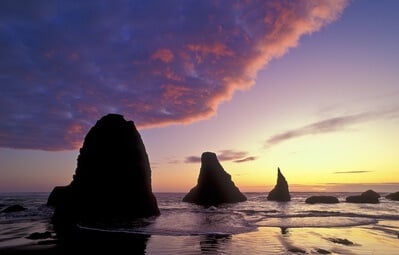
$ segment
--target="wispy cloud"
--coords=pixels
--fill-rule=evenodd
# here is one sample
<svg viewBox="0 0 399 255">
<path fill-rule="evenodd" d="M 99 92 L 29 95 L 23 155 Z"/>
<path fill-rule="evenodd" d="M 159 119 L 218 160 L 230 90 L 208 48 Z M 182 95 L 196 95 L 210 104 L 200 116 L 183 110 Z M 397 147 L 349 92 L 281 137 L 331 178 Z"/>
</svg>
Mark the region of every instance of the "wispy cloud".
<svg viewBox="0 0 399 255">
<path fill-rule="evenodd" d="M 198 121 L 214 115 L 220 103 L 230 99 L 235 91 L 248 89 L 254 84 L 256 73 L 272 59 L 283 55 L 291 48 L 296 46 L 301 36 L 312 33 L 338 18 L 349 1 L 344 0 L 316 1 L 303 0 L 289 1 L 138 1 L 38 1 L 0 1 L 0 81 L 2 88 L 0 95 L 0 147 L 54 150 L 74 149 L 78 147 L 89 128 L 102 116 L 110 112 L 117 112 L 134 121 L 141 128 Z"/>
<path fill-rule="evenodd" d="M 241 159 L 248 156 L 248 152 L 244 151 L 228 150 L 222 150 L 218 152 L 218 159 L 222 161 L 229 161 L 234 160 Z"/>
<path fill-rule="evenodd" d="M 234 160 L 233 162 L 238 163 L 242 163 L 250 161 L 253 161 L 257 159 L 258 158 L 254 156 L 251 156 L 241 159 Z"/>
<path fill-rule="evenodd" d="M 197 163 L 201 162 L 201 157 L 195 156 L 190 156 L 186 158 L 184 162 L 187 163 Z"/>
<path fill-rule="evenodd" d="M 358 174 L 367 173 L 374 172 L 372 171 L 366 171 L 360 170 L 358 171 L 342 171 L 332 172 L 335 174 Z"/>
<path fill-rule="evenodd" d="M 386 111 L 363 112 L 358 114 L 348 115 L 330 118 L 326 119 L 316 122 L 297 128 L 280 133 L 272 136 L 266 141 L 265 146 L 266 148 L 280 143 L 284 141 L 304 136 L 335 132 L 342 131 L 351 126 L 356 124 L 378 119 L 387 118 L 398 117 L 398 109 L 395 108 L 390 110 Z"/>
<path fill-rule="evenodd" d="M 244 151 L 228 150 L 222 150 L 217 153 L 218 160 L 222 161 L 231 161 L 237 163 L 242 163 L 256 160 L 257 156 L 251 156 L 250 157 L 249 152 Z M 201 157 L 195 156 L 190 156 L 185 159 L 185 163 L 196 163 L 201 162 Z"/>
</svg>

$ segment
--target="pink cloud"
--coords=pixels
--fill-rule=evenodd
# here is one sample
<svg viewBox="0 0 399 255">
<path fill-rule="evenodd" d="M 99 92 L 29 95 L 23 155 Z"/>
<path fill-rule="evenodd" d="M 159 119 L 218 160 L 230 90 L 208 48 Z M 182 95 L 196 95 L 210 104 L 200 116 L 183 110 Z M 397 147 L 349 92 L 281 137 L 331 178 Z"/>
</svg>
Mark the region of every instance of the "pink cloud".
<svg viewBox="0 0 399 255">
<path fill-rule="evenodd" d="M 171 50 L 162 48 L 164 49 L 158 49 L 155 53 L 151 55 L 151 59 L 154 60 L 160 60 L 165 63 L 169 63 L 169 62 L 173 61 L 174 56 Z"/>
<path fill-rule="evenodd" d="M 133 6 L 122 2 L 98 4 L 87 2 L 76 4 L 67 1 L 49 3 L 40 1 L 25 4 L 15 1 L 6 6 L 0 1 L 0 22 L 2 26 L 0 54 L 2 58 L 2 68 L 7 74 L 0 77 L 0 81 L 3 85 L 0 97 L 0 108 L 2 119 L 0 126 L 0 147 L 54 150 L 60 150 L 77 148 L 88 130 L 101 116 L 111 112 L 123 114 L 126 119 L 132 120 L 141 128 L 159 127 L 174 124 L 186 124 L 206 119 L 214 115 L 221 103 L 232 99 L 235 91 L 250 89 L 255 83 L 257 72 L 275 58 L 281 57 L 298 44 L 301 36 L 311 34 L 339 18 L 349 1 L 341 0 L 319 1 L 304 0 L 294 1 L 266 1 L 218 2 L 205 0 L 179 3 L 179 8 L 164 1 L 138 2 Z M 41 123 L 51 123 L 50 127 Z"/>
</svg>

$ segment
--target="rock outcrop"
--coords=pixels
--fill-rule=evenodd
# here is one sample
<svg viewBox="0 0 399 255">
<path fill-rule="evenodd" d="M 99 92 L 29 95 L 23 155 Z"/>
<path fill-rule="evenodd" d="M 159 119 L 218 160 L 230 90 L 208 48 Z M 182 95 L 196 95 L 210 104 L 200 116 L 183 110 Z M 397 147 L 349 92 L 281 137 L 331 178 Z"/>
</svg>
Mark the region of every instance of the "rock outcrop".
<svg viewBox="0 0 399 255">
<path fill-rule="evenodd" d="M 281 173 L 280 169 L 278 167 L 278 173 L 277 182 L 275 186 L 269 193 L 267 199 L 269 200 L 283 202 L 289 201 L 291 200 L 289 190 L 288 184 L 285 178 Z"/>
<path fill-rule="evenodd" d="M 246 201 L 246 197 L 242 194 L 231 179 L 231 177 L 223 168 L 219 162 L 215 153 L 209 152 L 203 152 L 201 159 L 201 166 L 197 185 L 193 188 L 190 191 L 183 199 L 184 202 L 189 202 L 201 205 L 209 206 L 222 204 L 223 203 L 233 203 Z"/>
<path fill-rule="evenodd" d="M 16 212 L 25 211 L 26 209 L 26 208 L 18 204 L 14 205 L 12 205 L 6 208 L 1 211 L 0 212 L 5 213 L 9 213 Z"/>
<path fill-rule="evenodd" d="M 305 200 L 305 203 L 312 204 L 323 203 L 330 204 L 339 203 L 339 201 L 337 197 L 331 196 L 311 196 Z"/>
<path fill-rule="evenodd" d="M 346 202 L 355 203 L 379 203 L 379 199 L 380 195 L 374 191 L 372 190 L 367 190 L 360 195 L 354 196 L 350 196 L 346 198 Z"/>
<path fill-rule="evenodd" d="M 388 194 L 386 197 L 386 198 L 390 200 L 399 201 L 399 191 L 397 192 Z"/>
<path fill-rule="evenodd" d="M 48 204 L 55 207 L 53 221 L 55 228 L 61 230 L 77 223 L 105 223 L 158 215 L 160 214 L 156 199 L 152 193 L 151 180 L 151 169 L 146 151 L 140 135 L 132 121 L 126 121 L 122 115 L 108 114 L 100 119 L 91 129 L 86 136 L 77 161 L 77 167 L 71 183 L 67 186 L 54 188 L 48 199 Z"/>
</svg>

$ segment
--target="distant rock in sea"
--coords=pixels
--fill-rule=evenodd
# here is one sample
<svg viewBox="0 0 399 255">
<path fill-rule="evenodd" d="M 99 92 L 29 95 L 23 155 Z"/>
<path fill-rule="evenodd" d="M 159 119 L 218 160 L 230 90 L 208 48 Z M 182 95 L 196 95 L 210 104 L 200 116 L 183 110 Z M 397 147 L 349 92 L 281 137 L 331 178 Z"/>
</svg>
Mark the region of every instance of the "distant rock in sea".
<svg viewBox="0 0 399 255">
<path fill-rule="evenodd" d="M 305 200 L 305 203 L 311 204 L 324 203 L 328 204 L 339 203 L 339 201 L 337 197 L 331 196 L 311 196 Z"/>
<path fill-rule="evenodd" d="M 20 205 L 16 204 L 14 205 L 12 205 L 7 207 L 1 211 L 0 212 L 5 213 L 9 213 L 16 212 L 25 211 L 26 209 L 26 208 Z"/>
<path fill-rule="evenodd" d="M 209 206 L 222 204 L 223 203 L 233 203 L 246 201 L 246 197 L 242 194 L 231 179 L 231 177 L 223 168 L 219 162 L 215 153 L 209 152 L 203 152 L 201 159 L 201 166 L 197 185 L 193 188 L 190 191 L 183 199 L 184 202 L 189 202 L 201 205 Z"/>
<path fill-rule="evenodd" d="M 388 199 L 396 201 L 399 201 L 399 191 L 397 192 L 388 194 L 386 197 Z"/>
<path fill-rule="evenodd" d="M 277 182 L 275 186 L 269 193 L 267 199 L 273 201 L 286 202 L 291 200 L 289 190 L 288 184 L 285 178 L 282 174 L 280 170 L 280 168 L 278 168 L 278 171 Z"/>
<path fill-rule="evenodd" d="M 73 180 L 70 185 L 62 187 L 55 187 L 48 199 L 48 204 L 55 207 L 53 218 L 54 227 L 61 231 L 77 222 L 90 224 L 99 222 L 104 223 L 160 215 L 156 199 L 152 192 L 151 181 L 151 170 L 148 158 L 142 139 L 133 122 L 125 120 L 122 115 L 114 114 L 108 114 L 100 119 L 91 129 L 86 136 L 77 161 L 77 166 Z"/>
<path fill-rule="evenodd" d="M 355 203 L 379 203 L 379 201 L 380 195 L 374 191 L 372 190 L 367 190 L 360 195 L 354 196 L 350 196 L 346 198 L 346 202 Z"/>
</svg>

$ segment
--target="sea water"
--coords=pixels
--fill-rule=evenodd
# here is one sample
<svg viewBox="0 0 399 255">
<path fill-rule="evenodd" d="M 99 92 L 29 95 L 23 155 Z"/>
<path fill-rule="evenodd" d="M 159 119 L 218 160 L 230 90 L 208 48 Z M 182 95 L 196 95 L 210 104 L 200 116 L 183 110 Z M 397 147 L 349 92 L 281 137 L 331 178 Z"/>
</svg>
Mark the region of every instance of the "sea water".
<svg viewBox="0 0 399 255">
<path fill-rule="evenodd" d="M 152 217 L 116 226 L 103 227 L 79 225 L 82 230 L 110 233 L 120 233 L 145 236 L 144 254 L 241 254 L 239 252 L 269 254 L 284 254 L 292 245 L 287 237 L 299 233 L 295 240 L 307 237 L 303 242 L 307 241 L 319 232 L 308 229 L 323 228 L 324 236 L 318 241 L 328 239 L 328 229 L 350 229 L 356 226 L 364 226 L 364 231 L 372 231 L 391 238 L 397 238 L 399 231 L 399 202 L 385 199 L 383 193 L 379 204 L 354 204 L 344 202 L 346 197 L 354 193 L 291 193 L 292 201 L 283 203 L 267 201 L 267 193 L 244 193 L 249 199 L 245 202 L 208 207 L 182 202 L 183 193 L 155 193 L 161 213 L 160 217 Z M 0 197 L 0 211 L 8 206 L 16 204 L 23 205 L 27 209 L 21 212 L 5 213 L 0 213 L 0 247 L 6 247 L 22 245 L 35 242 L 26 238 L 33 232 L 53 231 L 50 221 L 53 209 L 46 204 L 49 193 L 2 193 Z M 306 198 L 313 195 L 332 195 L 338 197 L 340 204 L 305 204 Z M 353 253 L 357 246 L 349 250 Z"/>
</svg>

